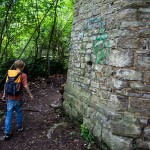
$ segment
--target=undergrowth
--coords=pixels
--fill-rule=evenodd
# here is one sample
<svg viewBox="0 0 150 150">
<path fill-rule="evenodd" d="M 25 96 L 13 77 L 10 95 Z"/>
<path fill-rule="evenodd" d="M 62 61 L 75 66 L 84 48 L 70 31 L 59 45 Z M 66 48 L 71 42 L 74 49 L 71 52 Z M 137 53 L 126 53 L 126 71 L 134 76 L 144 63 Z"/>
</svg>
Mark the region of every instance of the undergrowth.
<svg viewBox="0 0 150 150">
<path fill-rule="evenodd" d="M 82 124 L 81 126 L 80 124 L 80 129 L 81 135 L 88 143 L 88 147 L 86 148 L 90 150 L 92 146 L 94 143 L 94 136 L 92 134 L 84 124 Z"/>
</svg>

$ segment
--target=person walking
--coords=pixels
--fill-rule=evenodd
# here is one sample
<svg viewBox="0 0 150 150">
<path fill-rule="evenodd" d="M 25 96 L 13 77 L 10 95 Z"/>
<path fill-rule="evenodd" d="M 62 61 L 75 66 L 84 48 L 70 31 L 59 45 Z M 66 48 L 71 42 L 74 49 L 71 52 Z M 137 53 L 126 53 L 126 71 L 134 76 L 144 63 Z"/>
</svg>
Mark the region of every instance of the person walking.
<svg viewBox="0 0 150 150">
<path fill-rule="evenodd" d="M 31 99 L 32 101 L 33 97 L 33 96 L 28 85 L 27 76 L 23 71 L 25 66 L 25 64 L 22 60 L 18 60 L 14 63 L 16 70 L 8 70 L 8 75 L 6 81 L 3 95 L 2 99 L 3 101 L 6 97 L 7 103 L 7 109 L 5 121 L 4 136 L 4 140 L 7 140 L 11 138 L 12 136 L 11 131 L 12 119 L 14 111 L 16 112 L 16 116 L 17 130 L 19 132 L 23 131 L 23 124 L 22 126 L 23 118 L 22 108 L 23 94 L 23 87 L 25 88 Z M 15 84 L 15 89 L 13 83 L 13 82 L 14 80 Z M 13 85 L 13 88 L 9 88 L 12 86 Z"/>
</svg>

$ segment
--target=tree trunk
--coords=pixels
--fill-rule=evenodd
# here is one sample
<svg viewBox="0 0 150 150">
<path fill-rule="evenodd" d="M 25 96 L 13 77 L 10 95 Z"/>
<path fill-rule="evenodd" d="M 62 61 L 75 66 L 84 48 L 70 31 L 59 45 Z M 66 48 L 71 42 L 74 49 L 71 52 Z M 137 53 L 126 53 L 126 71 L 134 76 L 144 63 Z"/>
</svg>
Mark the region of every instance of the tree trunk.
<svg viewBox="0 0 150 150">
<path fill-rule="evenodd" d="M 1 53 L 1 49 L 2 45 L 3 37 L 4 32 L 7 21 L 7 20 L 9 13 L 10 8 L 11 9 L 13 2 L 13 0 L 10 0 L 8 6 L 6 13 L 6 15 L 4 21 L 2 25 L 2 27 L 0 35 L 0 55 Z"/>
<path fill-rule="evenodd" d="M 54 15 L 54 20 L 52 28 L 50 35 L 49 43 L 47 55 L 48 65 L 48 79 L 50 75 L 50 53 L 51 45 L 54 33 L 56 24 L 57 14 L 57 9 L 58 1 L 60 0 L 56 0 L 55 2 Z"/>
<path fill-rule="evenodd" d="M 36 60 L 38 57 L 39 50 L 38 45 L 38 40 L 40 36 L 40 25 L 39 28 L 37 30 L 37 36 L 35 42 L 36 46 L 35 44 L 36 48 L 35 55 L 35 63 L 36 61 Z M 36 12 L 37 20 L 37 24 L 39 24 L 39 20 L 38 9 L 38 5 L 37 0 L 36 1 Z"/>
</svg>

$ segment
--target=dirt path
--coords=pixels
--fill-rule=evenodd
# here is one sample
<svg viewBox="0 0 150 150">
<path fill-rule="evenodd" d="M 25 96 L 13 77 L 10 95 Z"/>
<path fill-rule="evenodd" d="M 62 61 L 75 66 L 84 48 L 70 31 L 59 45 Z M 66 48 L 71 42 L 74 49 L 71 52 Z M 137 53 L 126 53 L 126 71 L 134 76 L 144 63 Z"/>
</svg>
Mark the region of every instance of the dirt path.
<svg viewBox="0 0 150 150">
<path fill-rule="evenodd" d="M 59 92 L 59 85 L 53 84 L 55 85 L 51 86 L 48 84 L 47 85 L 44 79 L 40 79 L 39 81 L 33 82 L 30 86 L 32 87 L 34 96 L 36 98 L 32 101 L 31 102 L 27 96 L 26 97 L 26 98 L 24 106 L 24 124 L 23 124 L 25 129 L 23 132 L 19 133 L 18 134 L 15 130 L 15 116 L 14 114 L 13 121 L 13 125 L 12 129 L 13 137 L 8 141 L 3 141 L 2 138 L 1 138 L 0 143 L 0 150 L 86 150 L 88 145 L 88 143 L 80 137 L 80 133 L 79 124 L 75 123 L 73 123 L 68 119 L 70 118 L 65 117 L 62 112 L 61 109 L 56 109 L 52 107 L 51 108 L 51 104 L 56 105 L 61 102 L 59 100 L 61 96 Z M 0 138 L 3 134 L 3 129 L 4 119 L 0 124 Z M 98 150 L 98 148 L 94 145 L 93 144 L 92 150 Z"/>
</svg>

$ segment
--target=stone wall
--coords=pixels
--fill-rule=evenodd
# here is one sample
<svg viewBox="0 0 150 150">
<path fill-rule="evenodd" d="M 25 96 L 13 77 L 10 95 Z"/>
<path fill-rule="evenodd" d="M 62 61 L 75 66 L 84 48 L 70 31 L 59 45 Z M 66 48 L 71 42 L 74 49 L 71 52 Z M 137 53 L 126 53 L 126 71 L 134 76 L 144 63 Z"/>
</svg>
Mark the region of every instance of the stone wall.
<svg viewBox="0 0 150 150">
<path fill-rule="evenodd" d="M 150 0 L 76 0 L 75 7 L 75 11 L 71 39 L 71 44 L 69 66 L 66 87 L 65 85 L 64 101 L 63 105 L 66 112 L 71 117 L 75 118 L 81 121 L 85 124 L 98 140 L 99 146 L 104 150 L 115 150 L 144 149 L 142 150 L 150 149 Z"/>
</svg>

